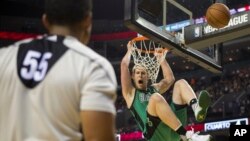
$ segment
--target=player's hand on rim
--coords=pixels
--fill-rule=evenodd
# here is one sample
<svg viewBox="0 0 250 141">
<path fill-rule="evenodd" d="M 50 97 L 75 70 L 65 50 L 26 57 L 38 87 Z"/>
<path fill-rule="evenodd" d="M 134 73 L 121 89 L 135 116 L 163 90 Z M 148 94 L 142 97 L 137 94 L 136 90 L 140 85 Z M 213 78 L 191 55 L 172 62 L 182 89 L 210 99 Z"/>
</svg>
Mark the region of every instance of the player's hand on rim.
<svg viewBox="0 0 250 141">
<path fill-rule="evenodd" d="M 157 59 L 162 59 L 165 58 L 166 53 L 167 55 L 168 50 L 163 48 L 156 48 L 154 54 L 155 55 Z M 164 58 L 162 58 L 162 57 L 163 57 Z"/>
<path fill-rule="evenodd" d="M 127 51 L 132 51 L 134 49 L 133 44 L 134 42 L 133 41 L 129 41 L 127 45 Z"/>
</svg>

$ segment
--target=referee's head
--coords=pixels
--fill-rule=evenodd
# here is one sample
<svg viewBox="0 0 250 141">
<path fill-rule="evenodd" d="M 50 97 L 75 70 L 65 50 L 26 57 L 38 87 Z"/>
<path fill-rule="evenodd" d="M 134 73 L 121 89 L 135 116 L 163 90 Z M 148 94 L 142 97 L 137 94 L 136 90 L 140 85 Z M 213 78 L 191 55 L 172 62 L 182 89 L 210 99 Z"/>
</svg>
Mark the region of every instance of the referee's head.
<svg viewBox="0 0 250 141">
<path fill-rule="evenodd" d="M 67 27 L 68 30 L 70 30 L 71 34 L 81 34 L 78 32 L 82 31 L 87 32 L 83 34 L 90 34 L 91 27 L 92 21 L 92 0 L 45 0 L 45 12 L 43 16 L 43 22 L 48 31 L 53 33 L 54 31 L 53 30 L 55 26 L 60 27 Z"/>
</svg>

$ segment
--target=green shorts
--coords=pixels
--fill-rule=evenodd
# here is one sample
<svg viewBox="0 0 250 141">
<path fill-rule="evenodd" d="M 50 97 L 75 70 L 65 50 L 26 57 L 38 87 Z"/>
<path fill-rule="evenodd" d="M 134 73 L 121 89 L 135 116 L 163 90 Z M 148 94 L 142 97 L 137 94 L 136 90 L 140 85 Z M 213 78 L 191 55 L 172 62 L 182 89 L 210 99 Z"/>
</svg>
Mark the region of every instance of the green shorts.
<svg viewBox="0 0 250 141">
<path fill-rule="evenodd" d="M 168 126 L 165 124 L 157 117 L 152 116 L 147 113 L 147 119 L 148 121 L 146 127 L 146 133 L 144 134 L 145 138 L 149 141 L 180 141 L 180 137 L 179 134 L 178 134 Z M 187 123 L 187 106 L 185 105 L 178 105 L 178 110 L 171 100 L 171 105 L 170 103 L 171 108 L 176 115 L 178 117 L 184 127 Z"/>
</svg>

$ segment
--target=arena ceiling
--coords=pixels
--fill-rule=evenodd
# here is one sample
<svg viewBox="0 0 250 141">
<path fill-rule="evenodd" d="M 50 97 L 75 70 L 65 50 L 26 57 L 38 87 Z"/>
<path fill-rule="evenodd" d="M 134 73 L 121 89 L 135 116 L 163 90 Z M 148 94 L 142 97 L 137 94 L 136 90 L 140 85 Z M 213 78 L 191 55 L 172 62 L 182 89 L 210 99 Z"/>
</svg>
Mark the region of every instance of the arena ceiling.
<svg viewBox="0 0 250 141">
<path fill-rule="evenodd" d="M 43 10 L 44 0 L 1 0 L 0 5 L 0 9 L 1 15 L 12 16 L 20 16 L 24 17 L 37 18 L 42 16 Z M 98 20 L 105 19 L 113 20 L 122 19 L 123 15 L 123 0 L 93 0 L 93 7 L 94 19 Z"/>
<path fill-rule="evenodd" d="M 40 22 L 40 19 L 43 12 L 43 4 L 44 0 L 0 0 L 0 29 L 7 31 L 43 33 L 45 32 Z M 123 26 L 124 4 L 124 0 L 93 0 L 94 25 L 93 28 L 94 33 L 104 33 L 115 30 L 111 32 L 116 32 L 115 27 L 119 30 L 128 30 Z M 225 50 L 225 61 L 230 61 L 230 58 L 235 58 L 245 56 L 249 56 L 250 48 L 249 46 L 250 42 L 249 37 L 246 37 L 244 41 L 240 43 L 236 41 L 237 42 L 232 42 L 226 43 L 227 47 L 223 50 Z M 126 46 L 127 39 L 126 41 L 105 42 L 106 48 L 100 48 L 99 52 L 104 52 L 104 56 L 106 55 L 115 64 L 119 65 L 119 60 L 122 59 L 113 55 L 116 54 L 124 54 L 125 50 L 118 48 L 122 46 Z M 204 7 L 203 12 L 197 11 L 197 4 L 202 5 L 205 7 L 209 6 L 212 0 L 175 0 L 185 5 L 188 9 L 194 10 L 194 15 L 199 16 L 206 11 Z M 172 58 L 171 63 L 176 66 L 174 68 L 179 70 L 181 73 L 184 70 L 190 70 L 197 67 L 195 64 L 191 64 L 183 59 L 177 58 Z M 228 7 L 240 7 L 245 5 L 250 4 L 250 0 L 227 0 Z M 181 20 L 171 14 L 170 14 L 174 20 Z M 240 55 L 239 51 L 245 54 L 244 55 Z M 96 47 L 97 42 L 92 46 Z M 119 71 L 119 66 L 117 66 L 117 71 Z M 198 3 L 194 6 L 193 3 Z M 102 26 L 105 25 L 105 28 Z M 100 43 L 101 45 L 104 43 Z M 239 47 L 243 47 L 242 49 Z"/>
<path fill-rule="evenodd" d="M 40 17 L 42 13 L 43 9 L 44 0 L 1 0 L 0 3 L 0 9 L 1 15 L 21 16 L 32 17 Z M 94 19 L 100 20 L 104 19 L 115 20 L 121 20 L 123 19 L 124 11 L 124 1 L 126 0 L 93 0 L 93 5 Z M 209 6 L 214 0 L 175 0 L 190 10 L 193 11 L 195 16 L 201 16 L 198 14 L 203 14 L 201 13 L 194 12 L 198 9 L 205 8 Z M 217 0 L 217 2 L 224 1 L 225 1 L 229 8 L 245 6 L 245 5 L 250 4 L 250 0 Z M 162 1 L 160 0 L 145 0 L 148 1 L 155 1 L 157 4 L 157 1 Z M 197 8 L 197 5 L 199 5 L 199 8 Z M 144 0 L 138 0 L 141 1 L 146 1 Z"/>
</svg>

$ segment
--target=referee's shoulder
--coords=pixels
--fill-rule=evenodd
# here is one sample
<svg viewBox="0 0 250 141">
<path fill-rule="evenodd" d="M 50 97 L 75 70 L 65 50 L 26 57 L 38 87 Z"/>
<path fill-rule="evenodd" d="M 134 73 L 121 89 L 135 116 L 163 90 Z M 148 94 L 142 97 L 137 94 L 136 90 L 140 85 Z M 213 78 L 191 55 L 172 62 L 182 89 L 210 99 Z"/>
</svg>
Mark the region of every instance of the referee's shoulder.
<svg viewBox="0 0 250 141">
<path fill-rule="evenodd" d="M 103 66 L 111 66 L 111 64 L 107 59 L 96 52 L 91 48 L 89 46 L 79 43 L 81 42 L 77 42 L 68 46 L 72 52 L 73 51 L 75 55 L 75 53 L 80 55 L 81 57 L 86 58 L 92 62 L 94 63 L 94 62 L 99 64 Z"/>
<path fill-rule="evenodd" d="M 26 39 L 20 40 L 13 43 L 5 46 L 1 46 L 0 49 L 0 50 L 1 57 L 12 56 L 10 55 L 15 55 L 16 50 L 17 51 L 21 44 L 28 43 L 32 41 L 33 40 L 35 39 L 33 38 L 28 38 Z"/>
</svg>

